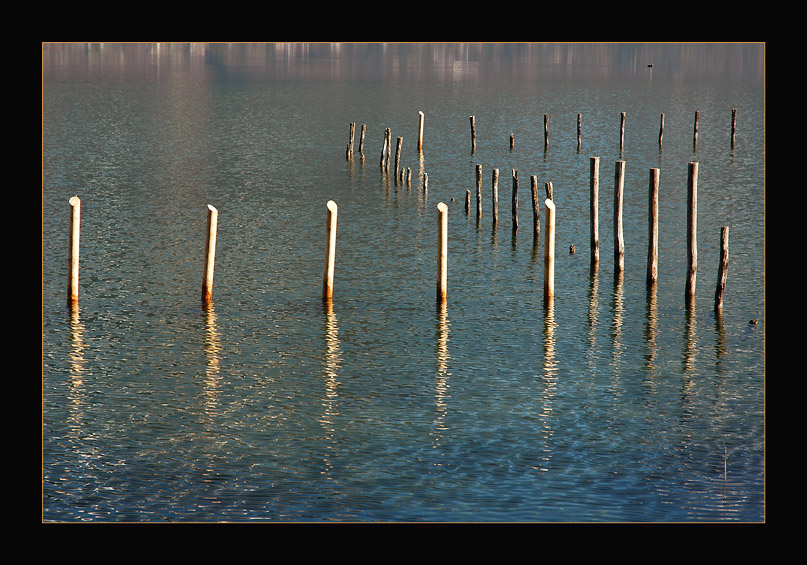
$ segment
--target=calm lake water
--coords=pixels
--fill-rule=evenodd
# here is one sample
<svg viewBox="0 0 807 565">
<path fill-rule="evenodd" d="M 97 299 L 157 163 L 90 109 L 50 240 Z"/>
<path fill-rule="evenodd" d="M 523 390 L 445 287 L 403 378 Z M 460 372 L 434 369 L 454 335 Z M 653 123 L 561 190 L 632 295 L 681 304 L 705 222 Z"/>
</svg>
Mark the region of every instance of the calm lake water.
<svg viewBox="0 0 807 565">
<path fill-rule="evenodd" d="M 266 521 L 655 522 L 765 521 L 764 52 L 760 44 L 724 45 L 330 45 L 115 45 L 43 45 L 42 330 L 42 521 Z M 557 213 L 555 300 L 543 304 L 543 239 L 533 245 L 530 176 L 536 175 L 543 203 L 545 182 L 552 182 Z M 687 163 L 698 162 L 698 269 L 695 304 L 686 306 Z M 650 292 L 645 285 L 648 233 L 648 169 L 659 168 L 659 285 Z M 67 307 L 69 202 L 75 194 L 81 199 L 80 303 Z M 327 200 L 339 205 L 334 299 L 330 307 L 321 302 Z M 443 308 L 435 304 L 437 203 L 449 203 L 448 300 Z M 626 161 L 624 197 L 625 272 L 614 278 L 613 198 L 615 161 Z M 600 156 L 600 265 L 594 273 L 589 266 L 589 159 Z M 208 203 L 219 210 L 213 305 L 202 307 L 201 296 Z M 730 262 L 722 317 L 713 312 L 721 227 L 730 226 Z M 413 171 L 410 184 L 379 168 L 385 128 L 402 141 L 401 165 Z M 475 165 L 482 165 L 482 218 L 464 211 L 465 190 L 476 196 Z M 518 170 L 519 231 L 511 230 L 512 169 Z M 499 224 L 491 225 L 492 169 L 499 169 Z M 423 153 L 416 150 L 419 110 L 426 116 Z M 357 123 L 353 161 L 345 157 L 351 121 Z M 619 146 L 620 112 L 626 112 L 624 149 Z M 737 108 L 736 142 L 731 144 L 731 108 Z M 469 120 L 476 118 L 477 148 L 472 152 Z M 361 124 L 367 124 L 363 160 L 358 151 Z M 695 111 L 699 112 L 699 143 L 692 143 Z M 582 115 L 582 146 L 577 148 L 577 114 Z M 663 146 L 658 143 L 660 115 L 665 114 Z M 544 147 L 544 115 L 549 116 L 549 144 Z"/>
</svg>

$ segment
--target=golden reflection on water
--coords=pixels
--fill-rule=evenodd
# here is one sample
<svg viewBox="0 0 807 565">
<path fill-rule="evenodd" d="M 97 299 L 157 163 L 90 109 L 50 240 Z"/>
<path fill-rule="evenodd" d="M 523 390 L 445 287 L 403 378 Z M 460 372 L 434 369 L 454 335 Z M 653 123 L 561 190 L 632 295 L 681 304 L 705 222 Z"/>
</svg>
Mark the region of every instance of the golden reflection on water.
<svg viewBox="0 0 807 565">
<path fill-rule="evenodd" d="M 554 297 L 549 297 L 544 304 L 545 313 L 543 335 L 544 335 L 542 373 L 541 378 L 544 384 L 541 396 L 541 412 L 537 415 L 541 422 L 541 436 L 543 440 L 543 454 L 532 468 L 541 471 L 548 471 L 549 462 L 552 456 L 552 449 L 551 442 L 554 435 L 554 429 L 552 423 L 553 401 L 557 393 L 558 375 L 558 360 L 556 354 L 556 340 L 555 333 L 558 326 L 555 320 L 554 311 Z"/>
<path fill-rule="evenodd" d="M 205 413 L 211 418 L 216 416 L 219 401 L 220 365 L 221 337 L 217 327 L 217 318 L 213 304 L 213 302 L 203 304 L 205 327 L 204 349 L 206 360 L 206 367 L 204 383 Z"/>
<path fill-rule="evenodd" d="M 323 309 L 325 316 L 325 341 L 326 345 L 324 366 L 325 388 L 325 395 L 322 402 L 324 409 L 323 415 L 319 420 L 325 432 L 324 442 L 325 446 L 323 461 L 324 468 L 320 473 L 330 477 L 333 467 L 332 459 L 336 456 L 333 452 L 337 444 L 336 437 L 336 419 L 339 415 L 338 408 L 338 371 L 341 367 L 342 355 L 338 333 L 338 321 L 334 309 L 332 300 L 324 300 Z"/>
<path fill-rule="evenodd" d="M 437 306 L 437 329 L 436 350 L 437 370 L 435 376 L 434 398 L 436 413 L 433 423 L 434 433 L 433 447 L 437 447 L 442 437 L 449 428 L 446 424 L 446 418 L 448 407 L 447 400 L 449 396 L 448 392 L 449 386 L 448 382 L 450 377 L 449 368 L 450 355 L 448 350 L 448 346 L 450 325 L 447 314 L 447 303 L 441 300 Z"/>
<path fill-rule="evenodd" d="M 83 405 L 86 393 L 84 385 L 84 375 L 86 362 L 84 352 L 87 347 L 84 340 L 85 328 L 80 319 L 80 309 L 78 304 L 71 304 L 70 309 L 70 383 L 69 396 L 70 408 L 67 423 L 72 435 L 76 438 L 80 433 L 84 419 Z"/>
<path fill-rule="evenodd" d="M 615 283 L 612 303 L 613 315 L 612 331 L 613 343 L 613 350 L 612 365 L 614 370 L 613 374 L 615 378 L 619 376 L 619 369 L 625 347 L 623 341 L 624 305 L 624 272 L 615 273 Z M 616 386 L 614 390 L 619 390 Z"/>
<path fill-rule="evenodd" d="M 658 311 L 657 284 L 650 284 L 647 289 L 646 306 L 646 311 L 645 340 L 647 347 L 646 361 L 645 365 L 651 375 L 655 374 L 657 369 L 656 360 L 658 353 L 658 345 L 657 341 L 658 331 Z"/>
</svg>

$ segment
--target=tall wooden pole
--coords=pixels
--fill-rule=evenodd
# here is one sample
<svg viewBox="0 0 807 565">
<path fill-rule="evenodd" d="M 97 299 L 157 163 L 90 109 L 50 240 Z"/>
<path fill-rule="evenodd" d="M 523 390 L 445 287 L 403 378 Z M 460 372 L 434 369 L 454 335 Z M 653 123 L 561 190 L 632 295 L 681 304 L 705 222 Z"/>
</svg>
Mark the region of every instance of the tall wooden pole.
<svg viewBox="0 0 807 565">
<path fill-rule="evenodd" d="M 732 113 L 731 136 L 731 145 L 733 149 L 735 142 L 736 123 L 737 115 L 737 108 L 732 108 Z"/>
<path fill-rule="evenodd" d="M 492 204 L 493 226 L 495 228 L 498 222 L 498 183 L 499 169 L 493 169 L 492 174 Z"/>
<path fill-rule="evenodd" d="M 662 113 L 660 117 L 660 122 L 659 131 L 658 142 L 660 147 L 661 147 L 663 143 L 664 123 L 664 114 Z"/>
<path fill-rule="evenodd" d="M 548 146 L 548 115 L 544 113 L 544 138 L 545 144 L 544 143 L 545 150 Z"/>
<path fill-rule="evenodd" d="M 599 180 L 599 157 L 590 157 L 590 240 L 591 268 L 597 268 L 599 261 L 599 244 L 598 221 L 598 202 Z"/>
<path fill-rule="evenodd" d="M 694 119 L 693 142 L 693 146 L 696 147 L 698 142 L 699 119 L 699 111 L 697 111 L 696 110 Z"/>
<path fill-rule="evenodd" d="M 625 120 L 626 120 L 626 112 L 621 112 L 620 133 L 620 152 L 623 150 L 624 146 Z"/>
<path fill-rule="evenodd" d="M 366 131 L 366 124 L 362 124 L 360 137 L 359 148 L 360 155 L 363 161 L 364 156 L 364 152 L 363 151 L 364 147 L 364 143 Z"/>
<path fill-rule="evenodd" d="M 447 250 L 448 228 L 448 207 L 445 203 L 441 202 L 437 205 L 438 215 L 438 243 L 437 278 L 436 297 L 438 302 L 445 302 L 447 295 Z"/>
<path fill-rule="evenodd" d="M 482 211 L 482 166 L 481 164 L 477 164 L 476 167 L 476 213 L 477 221 L 481 221 Z"/>
<path fill-rule="evenodd" d="M 646 284 L 649 286 L 656 284 L 658 276 L 658 198 L 659 178 L 660 170 L 652 167 L 649 171 L 649 205 L 648 216 L 649 228 L 647 270 Z"/>
<path fill-rule="evenodd" d="M 403 137 L 397 137 L 397 142 L 395 158 L 395 175 L 396 181 L 399 177 L 400 165 L 400 160 L 402 148 Z"/>
<path fill-rule="evenodd" d="M 546 198 L 545 202 L 546 218 L 545 222 L 546 228 L 544 265 L 544 298 L 547 303 L 554 298 L 554 280 L 555 222 L 555 206 L 552 200 Z"/>
<path fill-rule="evenodd" d="M 516 169 L 512 169 L 512 229 L 514 233 L 518 230 L 518 172 Z"/>
<path fill-rule="evenodd" d="M 202 288 L 202 302 L 205 304 L 212 302 L 212 294 L 215 263 L 217 232 L 218 210 L 211 205 L 208 205 L 206 246 L 204 268 L 204 276 Z"/>
<path fill-rule="evenodd" d="M 724 225 L 721 229 L 721 245 L 718 277 L 716 287 L 714 308 L 716 313 L 722 314 L 723 304 L 723 299 L 726 285 L 729 254 L 729 227 Z"/>
<path fill-rule="evenodd" d="M 582 123 L 582 116 L 578 112 L 577 117 L 577 148 L 579 152 L 581 148 Z"/>
<path fill-rule="evenodd" d="M 686 295 L 687 299 L 694 298 L 696 285 L 697 265 L 697 196 L 698 162 L 690 162 L 688 165 L 688 178 L 687 201 L 688 208 L 687 217 L 687 250 L 688 266 L 686 286 Z"/>
<path fill-rule="evenodd" d="M 615 275 L 621 274 L 624 270 L 624 246 L 622 214 L 624 186 L 625 166 L 625 161 L 621 160 L 615 163 L 614 192 L 614 271 Z"/>
<path fill-rule="evenodd" d="M 423 148 L 424 123 L 425 117 L 423 111 L 419 111 L 419 118 L 418 139 L 417 148 L 420 153 Z"/>
<path fill-rule="evenodd" d="M 540 208 L 538 192 L 537 177 L 536 175 L 531 175 L 531 189 L 533 213 L 534 241 L 539 243 L 540 235 Z"/>
<path fill-rule="evenodd" d="M 333 200 L 329 200 L 327 204 L 326 229 L 326 242 L 325 265 L 323 277 L 323 290 L 322 294 L 323 300 L 331 300 L 333 296 L 334 277 L 337 224 L 337 215 L 338 209 L 337 205 Z"/>
<path fill-rule="evenodd" d="M 67 299 L 69 304 L 75 304 L 78 302 L 79 290 L 79 260 L 80 238 L 80 211 L 81 203 L 77 195 L 69 199 L 69 203 L 71 210 L 69 225 L 69 255 L 68 286 Z"/>
<path fill-rule="evenodd" d="M 476 146 L 476 137 L 475 120 L 475 116 L 471 115 L 470 118 L 471 135 L 472 143 L 472 152 L 475 152 Z"/>
</svg>

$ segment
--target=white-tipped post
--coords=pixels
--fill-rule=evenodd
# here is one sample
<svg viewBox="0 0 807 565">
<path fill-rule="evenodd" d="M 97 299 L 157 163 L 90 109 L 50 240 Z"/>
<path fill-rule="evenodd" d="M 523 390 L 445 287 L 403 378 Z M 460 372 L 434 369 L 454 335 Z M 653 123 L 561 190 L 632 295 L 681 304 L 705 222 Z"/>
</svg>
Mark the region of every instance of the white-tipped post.
<svg viewBox="0 0 807 565">
<path fill-rule="evenodd" d="M 215 264 L 216 245 L 217 235 L 217 225 L 218 211 L 213 205 L 208 205 L 208 212 L 206 248 L 205 255 L 204 274 L 202 290 L 202 302 L 206 304 L 212 302 L 212 294 Z"/>
<path fill-rule="evenodd" d="M 554 264 L 555 232 L 555 206 L 552 200 L 547 198 L 545 202 L 546 218 L 545 222 L 546 228 L 544 272 L 544 297 L 547 302 L 554 298 Z"/>
<path fill-rule="evenodd" d="M 327 204 L 326 235 L 326 248 L 325 265 L 323 277 L 323 300 L 331 300 L 333 296 L 333 291 L 335 264 L 336 234 L 337 228 L 337 213 L 338 209 L 337 205 L 333 200 L 329 200 Z"/>
<path fill-rule="evenodd" d="M 68 303 L 73 304 L 78 303 L 79 267 L 80 229 L 80 200 L 77 195 L 68 200 L 71 208 L 69 231 L 69 263 L 68 286 Z"/>
<path fill-rule="evenodd" d="M 437 205 L 438 215 L 438 243 L 437 280 L 436 297 L 438 302 L 442 302 L 446 301 L 447 293 L 447 250 L 448 228 L 448 207 L 445 203 L 441 202 Z"/>
</svg>

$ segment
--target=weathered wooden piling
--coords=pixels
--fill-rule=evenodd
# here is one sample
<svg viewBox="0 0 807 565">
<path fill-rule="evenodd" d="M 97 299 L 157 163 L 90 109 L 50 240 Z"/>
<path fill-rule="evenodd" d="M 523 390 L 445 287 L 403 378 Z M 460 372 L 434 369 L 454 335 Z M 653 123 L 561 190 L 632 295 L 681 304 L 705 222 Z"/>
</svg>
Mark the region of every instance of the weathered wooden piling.
<svg viewBox="0 0 807 565">
<path fill-rule="evenodd" d="M 696 110 L 694 119 L 693 140 L 693 146 L 696 147 L 698 142 L 699 122 L 699 111 L 697 111 Z"/>
<path fill-rule="evenodd" d="M 470 190 L 466 189 L 465 198 L 465 209 L 466 215 L 470 215 L 470 207 L 471 201 Z"/>
<path fill-rule="evenodd" d="M 492 222 L 494 229 L 497 225 L 498 221 L 498 183 L 499 169 L 493 169 L 492 174 L 492 214 L 493 218 Z"/>
<path fill-rule="evenodd" d="M 546 182 L 545 185 L 546 198 L 550 199 L 550 200 L 554 201 L 553 187 L 551 182 Z"/>
<path fill-rule="evenodd" d="M 732 108 L 731 134 L 731 147 L 733 148 L 735 144 L 736 121 L 737 117 L 737 108 Z"/>
<path fill-rule="evenodd" d="M 482 212 L 482 165 L 477 163 L 476 168 L 476 213 L 477 221 L 481 220 Z"/>
<path fill-rule="evenodd" d="M 582 115 L 578 113 L 577 116 L 577 148 L 579 152 L 581 148 L 582 128 Z"/>
<path fill-rule="evenodd" d="M 363 151 L 364 147 L 364 143 L 366 131 L 366 124 L 362 124 L 360 137 L 359 148 L 359 152 L 362 159 L 364 158 L 364 153 Z"/>
<path fill-rule="evenodd" d="M 475 116 L 471 115 L 473 116 L 470 116 L 471 138 L 472 144 L 472 152 L 475 152 L 476 146 L 476 135 L 475 120 Z"/>
<path fill-rule="evenodd" d="M 724 225 L 721 229 L 721 245 L 720 254 L 718 275 L 715 294 L 714 309 L 717 314 L 722 314 L 724 296 L 727 278 L 727 273 L 729 257 L 729 227 Z"/>
<path fill-rule="evenodd" d="M 512 169 L 512 229 L 514 233 L 518 230 L 518 172 L 516 169 Z"/>
<path fill-rule="evenodd" d="M 554 298 L 554 267 L 555 245 L 555 206 L 552 200 L 546 198 L 545 203 L 546 216 L 545 223 L 546 229 L 544 263 L 544 299 L 548 302 Z"/>
<path fill-rule="evenodd" d="M 79 295 L 79 261 L 80 239 L 80 215 L 81 202 L 77 195 L 69 199 L 70 210 L 68 255 L 69 259 L 67 300 L 69 304 L 77 304 Z"/>
<path fill-rule="evenodd" d="M 509 142 L 510 150 L 512 151 L 514 148 L 514 135 L 515 134 L 511 133 L 509 138 Z"/>
<path fill-rule="evenodd" d="M 355 122 L 350 122 L 349 127 L 349 139 L 346 150 L 346 160 L 352 160 L 353 156 L 353 149 L 355 134 Z"/>
<path fill-rule="evenodd" d="M 665 117 L 663 113 L 660 116 L 660 121 L 659 132 L 658 141 L 660 148 L 663 144 L 664 122 Z"/>
<path fill-rule="evenodd" d="M 548 148 L 548 115 L 544 113 L 544 149 Z"/>
<path fill-rule="evenodd" d="M 537 243 L 540 239 L 540 206 L 538 192 L 538 181 L 536 175 L 531 175 L 531 190 L 533 214 L 533 228 L 534 241 Z"/>
<path fill-rule="evenodd" d="M 391 133 L 389 128 L 385 128 L 384 139 L 381 155 L 380 162 L 380 169 L 384 172 L 387 168 L 390 141 L 390 137 Z"/>
<path fill-rule="evenodd" d="M 625 164 L 625 160 L 620 160 L 615 163 L 614 192 L 614 271 L 615 275 L 621 274 L 624 270 L 624 247 L 622 215 L 624 186 Z"/>
<path fill-rule="evenodd" d="M 658 276 L 658 198 L 659 178 L 660 170 L 657 168 L 650 168 L 649 173 L 648 230 L 649 228 L 647 268 L 646 283 L 648 287 L 656 284 Z"/>
<path fill-rule="evenodd" d="M 335 258 L 337 227 L 337 217 L 338 209 L 337 205 L 333 200 L 329 200 L 327 204 L 326 227 L 326 241 L 325 264 L 323 278 L 323 287 L 322 296 L 323 300 L 331 300 L 333 296 L 335 264 Z"/>
<path fill-rule="evenodd" d="M 696 286 L 697 266 L 697 196 L 698 162 L 689 162 L 688 167 L 687 198 L 687 255 L 688 265 L 686 285 L 686 296 L 688 300 L 694 298 Z"/>
<path fill-rule="evenodd" d="M 395 158 L 395 178 L 398 179 L 400 172 L 400 160 L 401 156 L 402 148 L 403 137 L 399 136 L 397 138 L 397 142 Z"/>
<path fill-rule="evenodd" d="M 207 304 L 212 302 L 212 294 L 215 264 L 217 233 L 218 211 L 214 206 L 208 204 L 207 225 L 207 232 L 205 256 L 204 267 L 204 275 L 202 289 L 202 303 Z"/>
<path fill-rule="evenodd" d="M 599 181 L 599 157 L 594 156 L 590 158 L 590 256 L 591 268 L 597 268 L 599 261 L 598 201 Z"/>
<path fill-rule="evenodd" d="M 437 274 L 436 297 L 438 302 L 445 302 L 447 295 L 447 250 L 448 228 L 448 206 L 441 201 L 437 206 L 438 233 Z"/>
<path fill-rule="evenodd" d="M 620 142 L 619 146 L 620 148 L 620 152 L 623 150 L 624 146 L 625 121 L 626 119 L 626 112 L 621 112 L 620 129 Z"/>
<path fill-rule="evenodd" d="M 424 124 L 425 116 L 422 111 L 419 111 L 419 118 L 418 137 L 417 148 L 420 153 L 423 149 Z"/>
</svg>

